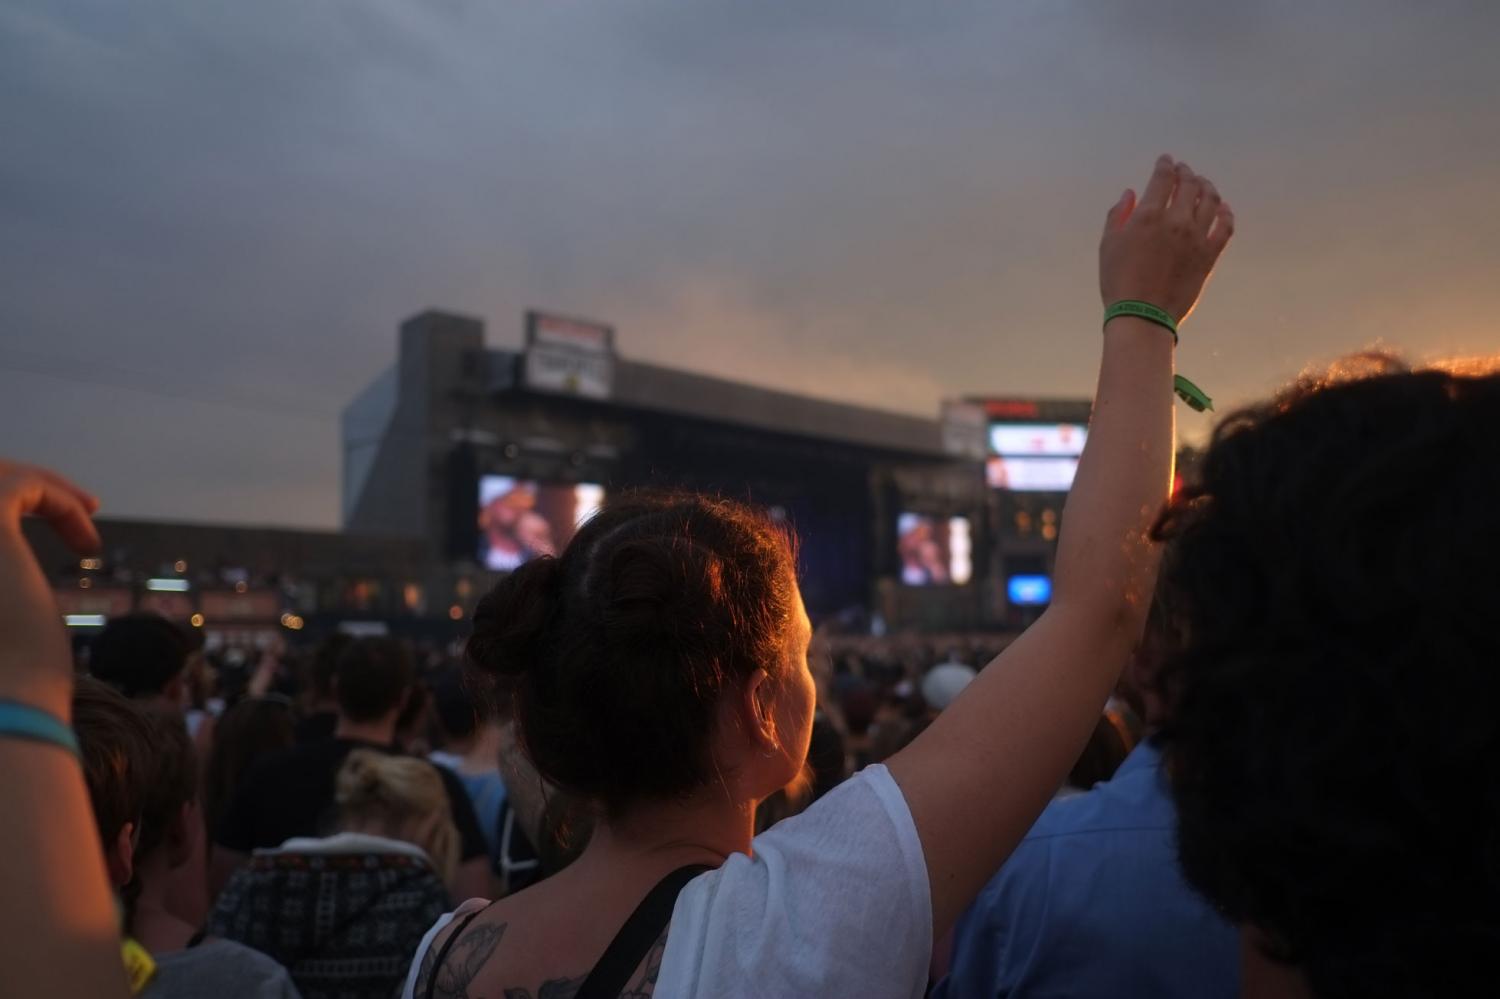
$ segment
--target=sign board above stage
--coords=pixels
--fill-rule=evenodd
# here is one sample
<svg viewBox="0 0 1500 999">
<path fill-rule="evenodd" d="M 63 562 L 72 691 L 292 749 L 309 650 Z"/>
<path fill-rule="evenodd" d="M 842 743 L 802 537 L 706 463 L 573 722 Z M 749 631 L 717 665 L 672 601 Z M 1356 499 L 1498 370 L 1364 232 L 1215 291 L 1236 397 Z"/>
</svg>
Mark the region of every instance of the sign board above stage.
<svg viewBox="0 0 1500 999">
<path fill-rule="evenodd" d="M 528 348 L 540 344 L 552 346 L 563 346 L 586 352 L 614 355 L 614 329 L 608 325 L 529 310 L 526 314 L 526 343 Z"/>
<path fill-rule="evenodd" d="M 613 328 L 603 324 L 531 311 L 526 313 L 526 346 L 523 366 L 525 387 L 530 390 L 604 400 L 610 398 L 613 392 L 615 361 Z"/>
<path fill-rule="evenodd" d="M 613 394 L 614 360 L 611 356 L 591 354 L 553 345 L 539 344 L 528 348 L 524 361 L 524 383 L 526 388 L 535 391 L 577 396 L 606 401 Z"/>
</svg>

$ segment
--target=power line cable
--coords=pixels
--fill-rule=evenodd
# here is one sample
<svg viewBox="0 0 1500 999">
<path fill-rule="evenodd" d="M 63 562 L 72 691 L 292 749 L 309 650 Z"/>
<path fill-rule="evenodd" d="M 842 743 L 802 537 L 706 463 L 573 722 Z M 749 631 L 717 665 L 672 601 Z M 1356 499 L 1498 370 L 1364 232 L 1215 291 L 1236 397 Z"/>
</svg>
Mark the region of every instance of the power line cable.
<svg viewBox="0 0 1500 999">
<path fill-rule="evenodd" d="M 241 409 L 259 413 L 322 422 L 340 419 L 340 412 L 314 408 L 301 401 L 259 393 L 247 393 L 242 390 L 218 389 L 208 392 L 196 392 L 186 389 L 165 387 L 158 384 L 139 384 L 138 379 L 156 380 L 160 374 L 116 365 L 46 354 L 0 345 L 0 355 L 9 357 L 0 361 L 0 370 L 33 375 L 105 388 L 119 389 L 171 399 Z M 60 364 L 95 370 L 92 375 L 77 371 L 58 370 Z"/>
</svg>

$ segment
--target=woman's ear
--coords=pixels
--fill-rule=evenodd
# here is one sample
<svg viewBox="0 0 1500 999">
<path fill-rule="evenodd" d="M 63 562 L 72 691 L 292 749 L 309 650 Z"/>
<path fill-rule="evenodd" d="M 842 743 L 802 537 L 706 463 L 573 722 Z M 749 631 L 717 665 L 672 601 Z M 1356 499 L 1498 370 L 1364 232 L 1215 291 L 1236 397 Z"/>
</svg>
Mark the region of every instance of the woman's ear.
<svg viewBox="0 0 1500 999">
<path fill-rule="evenodd" d="M 779 747 L 773 709 L 774 699 L 774 685 L 765 669 L 757 669 L 746 682 L 741 709 L 744 730 L 763 752 L 771 752 Z"/>
</svg>

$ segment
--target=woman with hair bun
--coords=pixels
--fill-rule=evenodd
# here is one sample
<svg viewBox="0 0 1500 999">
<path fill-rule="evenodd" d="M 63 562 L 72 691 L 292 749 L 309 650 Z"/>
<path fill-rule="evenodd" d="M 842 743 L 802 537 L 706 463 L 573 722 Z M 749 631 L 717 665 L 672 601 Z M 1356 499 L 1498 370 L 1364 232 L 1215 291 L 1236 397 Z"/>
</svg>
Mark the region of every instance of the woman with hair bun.
<svg viewBox="0 0 1500 999">
<path fill-rule="evenodd" d="M 690 495 L 627 496 L 589 522 L 558 557 L 533 560 L 497 584 L 476 609 L 468 659 L 511 693 L 521 743 L 544 779 L 594 806 L 599 823 L 583 855 L 558 875 L 494 904 L 468 903 L 436 925 L 419 950 L 405 994 L 422 999 L 471 995 L 584 996 L 922 996 L 934 933 L 941 936 L 1027 830 L 1076 760 L 1144 623 L 1157 560 L 1148 532 L 1171 482 L 1173 443 L 1173 326 L 1190 312 L 1231 232 L 1232 218 L 1210 182 L 1163 156 L 1139 200 L 1128 190 L 1110 210 L 1100 252 L 1101 290 L 1109 310 L 1093 425 L 1066 510 L 1052 606 L 909 746 L 831 791 L 807 810 L 753 837 L 756 804 L 797 777 L 805 763 L 816 697 L 806 655 L 812 632 L 798 589 L 792 541 L 768 517 L 736 503 Z"/>
<path fill-rule="evenodd" d="M 423 760 L 358 749 L 350 754 L 337 775 L 338 832 L 325 838 L 293 838 L 274 850 L 259 851 L 232 878 L 220 896 L 210 923 L 211 932 L 264 951 L 287 967 L 304 999 L 341 999 L 346 996 L 390 996 L 398 989 L 421 935 L 447 905 L 445 882 L 453 876 L 459 849 L 459 837 L 451 819 L 445 787 L 434 768 Z"/>
</svg>

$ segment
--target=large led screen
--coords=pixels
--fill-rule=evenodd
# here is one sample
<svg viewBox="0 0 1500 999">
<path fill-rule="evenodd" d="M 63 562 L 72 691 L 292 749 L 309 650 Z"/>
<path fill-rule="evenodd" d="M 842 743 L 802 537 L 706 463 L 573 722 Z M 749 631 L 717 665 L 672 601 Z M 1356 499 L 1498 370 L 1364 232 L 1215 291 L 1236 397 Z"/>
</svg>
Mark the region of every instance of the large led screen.
<svg viewBox="0 0 1500 999">
<path fill-rule="evenodd" d="M 991 423 L 989 430 L 989 444 L 991 453 L 1002 456 L 1077 456 L 1082 453 L 1087 436 L 1087 428 L 1080 424 Z"/>
<path fill-rule="evenodd" d="M 1075 424 L 992 423 L 989 428 L 989 447 L 992 455 L 987 464 L 987 480 L 992 488 L 1012 491 L 1065 492 L 1071 488 L 1078 462 L 1087 438 L 1087 426 Z"/>
<path fill-rule="evenodd" d="M 906 512 L 899 515 L 897 549 L 901 564 L 901 581 L 908 586 L 961 585 L 969 582 L 972 575 L 972 539 L 968 517 L 943 518 L 917 513 Z"/>
<path fill-rule="evenodd" d="M 479 539 L 478 560 L 488 568 L 499 571 L 513 570 L 532 558 L 542 555 L 556 555 L 569 541 L 579 526 L 599 510 L 604 500 L 604 488 L 598 484 L 546 483 L 500 475 L 482 475 L 479 480 L 478 513 Z"/>
<path fill-rule="evenodd" d="M 995 457 L 989 459 L 986 467 L 988 484 L 991 488 L 1022 492 L 1066 492 L 1071 488 L 1078 465 L 1078 458 Z"/>
</svg>

